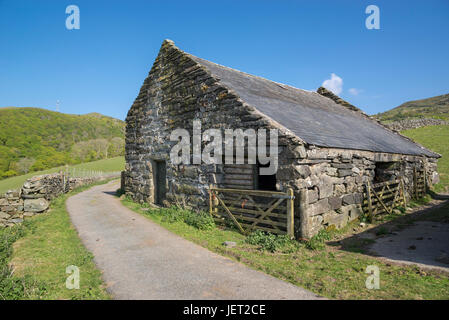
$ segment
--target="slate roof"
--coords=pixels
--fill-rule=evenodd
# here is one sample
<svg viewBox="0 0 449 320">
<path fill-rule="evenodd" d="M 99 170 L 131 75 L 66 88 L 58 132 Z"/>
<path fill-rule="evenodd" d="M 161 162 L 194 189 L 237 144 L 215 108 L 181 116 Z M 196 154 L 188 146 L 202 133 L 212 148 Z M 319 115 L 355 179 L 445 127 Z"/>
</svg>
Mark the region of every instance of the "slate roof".
<svg viewBox="0 0 449 320">
<path fill-rule="evenodd" d="M 350 110 L 328 98 L 318 93 L 295 88 L 213 63 L 195 56 L 188 55 L 195 61 L 210 71 L 213 76 L 219 79 L 222 84 L 237 93 L 242 100 L 290 130 L 300 138 L 309 144 L 325 147 L 329 147 L 414 155 L 425 155 L 431 157 L 439 157 L 439 155 L 428 150 L 355 111 Z"/>
</svg>

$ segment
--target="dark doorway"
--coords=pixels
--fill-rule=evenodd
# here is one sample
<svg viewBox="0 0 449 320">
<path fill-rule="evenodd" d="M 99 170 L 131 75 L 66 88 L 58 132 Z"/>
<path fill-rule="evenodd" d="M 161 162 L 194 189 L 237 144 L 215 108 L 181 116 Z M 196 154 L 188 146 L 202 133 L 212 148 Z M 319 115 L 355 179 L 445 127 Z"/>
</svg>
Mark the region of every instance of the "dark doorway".
<svg viewBox="0 0 449 320">
<path fill-rule="evenodd" d="M 164 161 L 155 161 L 154 175 L 155 197 L 155 204 L 160 205 L 162 205 L 166 195 L 166 162 Z"/>
<path fill-rule="evenodd" d="M 256 172 L 255 182 L 256 190 L 276 191 L 276 174 L 270 175 L 261 175 L 260 170 L 262 168 L 271 166 L 270 165 L 270 163 L 266 164 L 263 165 L 258 163 L 256 167 L 257 173 Z"/>
<path fill-rule="evenodd" d="M 395 173 L 399 170 L 399 162 L 376 162 L 375 172 L 374 183 L 386 182 L 387 181 L 396 179 L 397 177 Z"/>
</svg>

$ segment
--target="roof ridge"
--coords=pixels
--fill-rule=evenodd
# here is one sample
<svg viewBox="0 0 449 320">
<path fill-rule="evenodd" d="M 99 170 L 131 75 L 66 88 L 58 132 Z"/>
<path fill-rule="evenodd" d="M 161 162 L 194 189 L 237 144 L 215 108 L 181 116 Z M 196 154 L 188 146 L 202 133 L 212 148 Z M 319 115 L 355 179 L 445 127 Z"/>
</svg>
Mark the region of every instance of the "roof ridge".
<svg viewBox="0 0 449 320">
<path fill-rule="evenodd" d="M 306 92 L 316 94 L 316 92 L 314 91 L 295 87 L 291 85 L 279 82 L 260 76 L 251 74 L 240 70 L 223 65 L 220 64 L 209 60 L 204 59 L 187 52 L 183 51 L 184 53 L 193 57 L 197 59 L 209 62 L 223 68 L 227 69 L 244 74 L 248 76 L 264 80 L 269 82 L 274 83 L 281 87 L 286 86 L 296 90 L 300 90 Z"/>
</svg>

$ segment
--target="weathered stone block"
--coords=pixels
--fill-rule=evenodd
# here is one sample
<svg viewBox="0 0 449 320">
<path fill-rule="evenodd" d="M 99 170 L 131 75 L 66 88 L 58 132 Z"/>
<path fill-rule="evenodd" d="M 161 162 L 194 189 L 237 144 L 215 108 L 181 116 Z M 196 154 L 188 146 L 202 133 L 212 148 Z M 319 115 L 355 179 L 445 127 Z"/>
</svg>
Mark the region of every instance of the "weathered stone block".
<svg viewBox="0 0 449 320">
<path fill-rule="evenodd" d="M 330 210 L 330 206 L 327 198 L 319 200 L 315 203 L 310 205 L 309 208 L 309 214 L 310 216 L 314 216 L 320 214 L 321 214 Z"/>
<path fill-rule="evenodd" d="M 307 158 L 310 159 L 327 159 L 328 155 L 328 151 L 325 149 L 310 149 L 312 150 L 307 150 Z"/>
<path fill-rule="evenodd" d="M 338 176 L 340 177 L 344 177 L 352 175 L 353 171 L 352 173 L 352 170 L 346 169 L 342 169 L 338 170 Z"/>
<path fill-rule="evenodd" d="M 340 196 L 345 194 L 346 192 L 346 188 L 344 184 L 336 184 L 334 187 L 334 193 L 336 196 Z"/>
<path fill-rule="evenodd" d="M 180 185 L 175 185 L 174 190 L 175 188 L 175 192 L 185 194 L 198 194 L 200 193 L 199 189 L 193 186 L 186 184 L 178 184 Z"/>
<path fill-rule="evenodd" d="M 26 199 L 24 202 L 24 211 L 31 212 L 42 212 L 49 208 L 49 203 L 46 199 L 42 198 L 38 198 L 40 199 Z"/>
<path fill-rule="evenodd" d="M 343 200 L 343 204 L 346 205 L 357 204 L 362 203 L 363 199 L 363 194 L 361 193 L 356 193 L 352 194 L 349 194 L 344 196 L 342 200 Z"/>
<path fill-rule="evenodd" d="M 326 171 L 326 167 L 329 165 L 326 163 L 318 163 L 320 164 L 316 164 L 310 165 L 310 169 L 313 175 L 320 176 Z"/>
<path fill-rule="evenodd" d="M 352 170 L 354 173 L 359 174 L 360 174 L 361 170 L 357 167 L 353 167 Z"/>
<path fill-rule="evenodd" d="M 348 219 L 348 216 L 344 214 L 338 213 L 334 211 L 331 211 L 323 215 L 323 224 L 326 224 L 330 226 L 332 225 L 336 227 L 336 228 L 340 228 L 344 227 L 347 223 Z"/>
<path fill-rule="evenodd" d="M 341 215 L 342 214 L 343 214 L 348 217 L 348 220 L 351 221 L 358 217 L 362 213 L 362 209 L 360 205 L 355 204 L 351 204 L 351 205 L 344 206 L 340 208 Z"/>
<path fill-rule="evenodd" d="M 309 204 L 315 203 L 318 199 L 318 191 L 316 190 L 308 190 L 307 193 L 308 193 L 307 197 L 308 195 L 308 200 Z"/>
<path fill-rule="evenodd" d="M 300 158 L 305 158 L 307 157 L 307 153 L 304 146 L 302 145 L 298 146 L 294 149 L 294 152 L 295 156 L 299 157 Z"/>
<path fill-rule="evenodd" d="M 334 163 L 333 162 L 332 167 L 339 169 L 352 169 L 353 167 L 353 165 L 348 163 Z"/>
<path fill-rule="evenodd" d="M 307 165 L 297 165 L 293 168 L 295 168 L 296 172 L 298 172 L 301 177 L 302 178 L 304 179 L 310 176 L 311 174 L 311 170 L 309 166 Z"/>
<path fill-rule="evenodd" d="M 336 168 L 331 167 L 327 167 L 326 170 L 326 174 L 330 176 L 335 177 L 338 175 L 338 169 Z"/>
<path fill-rule="evenodd" d="M 194 166 L 184 166 L 181 170 L 183 173 L 185 177 L 194 178 L 198 176 L 198 169 Z"/>
<path fill-rule="evenodd" d="M 318 186 L 319 194 L 320 199 L 326 198 L 331 196 L 333 194 L 333 190 L 334 186 L 333 183 L 332 178 L 326 175 L 323 175 L 317 185 Z"/>
<path fill-rule="evenodd" d="M 0 212 L 0 218 L 3 219 L 9 219 L 10 217 L 10 215 L 5 212 Z"/>
<path fill-rule="evenodd" d="M 337 196 L 331 196 L 333 197 L 329 197 L 328 200 L 330 206 L 332 210 L 336 210 L 340 208 L 341 208 L 342 204 L 342 198 Z"/>
</svg>

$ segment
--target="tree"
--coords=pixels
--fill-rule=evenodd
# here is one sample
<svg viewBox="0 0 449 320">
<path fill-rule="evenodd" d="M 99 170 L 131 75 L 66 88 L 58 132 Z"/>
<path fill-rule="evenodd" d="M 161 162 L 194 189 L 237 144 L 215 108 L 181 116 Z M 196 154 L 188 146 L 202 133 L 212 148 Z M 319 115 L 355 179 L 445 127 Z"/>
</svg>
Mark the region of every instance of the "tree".
<svg viewBox="0 0 449 320">
<path fill-rule="evenodd" d="M 108 153 L 109 157 L 113 157 L 120 156 L 124 155 L 125 149 L 125 140 L 119 137 L 115 137 L 113 138 L 112 138 L 109 144 Z"/>
<path fill-rule="evenodd" d="M 22 174 L 24 174 L 28 173 L 31 167 L 32 167 L 36 160 L 32 158 L 21 158 L 17 163 L 17 171 Z"/>
</svg>

